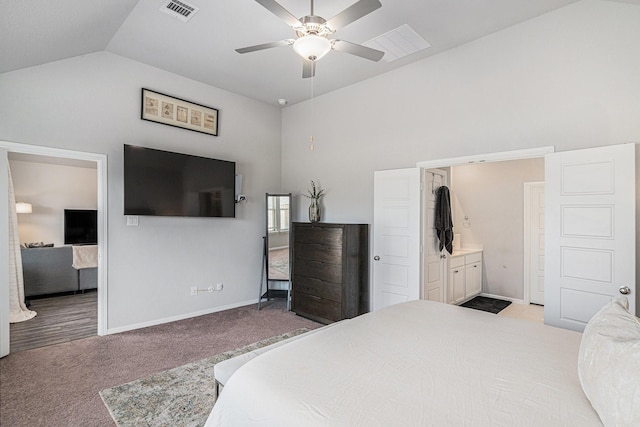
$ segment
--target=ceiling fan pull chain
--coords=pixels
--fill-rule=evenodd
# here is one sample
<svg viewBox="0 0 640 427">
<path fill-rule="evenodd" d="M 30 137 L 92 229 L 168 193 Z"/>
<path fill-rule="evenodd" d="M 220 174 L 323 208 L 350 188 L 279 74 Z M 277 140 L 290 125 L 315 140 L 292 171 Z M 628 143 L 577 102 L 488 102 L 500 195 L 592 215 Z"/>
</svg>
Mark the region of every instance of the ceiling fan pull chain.
<svg viewBox="0 0 640 427">
<path fill-rule="evenodd" d="M 310 147 L 310 151 L 314 151 L 314 138 L 313 134 L 315 121 L 315 114 L 314 91 L 314 87 L 315 73 L 313 74 L 311 78 L 311 124 Z"/>
</svg>

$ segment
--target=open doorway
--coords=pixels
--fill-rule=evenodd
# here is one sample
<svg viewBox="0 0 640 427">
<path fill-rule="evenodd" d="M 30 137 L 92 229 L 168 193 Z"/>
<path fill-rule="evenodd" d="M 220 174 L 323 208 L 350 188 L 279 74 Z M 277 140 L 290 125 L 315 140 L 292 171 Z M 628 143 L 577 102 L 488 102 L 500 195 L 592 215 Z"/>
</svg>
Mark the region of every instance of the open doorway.
<svg viewBox="0 0 640 427">
<path fill-rule="evenodd" d="M 106 222 L 107 196 L 106 155 L 51 148 L 0 141 L 0 152 L 3 158 L 0 164 L 0 173 L 6 176 L 10 156 L 14 159 L 23 155 L 32 156 L 44 156 L 52 158 L 57 162 L 91 162 L 96 178 L 94 191 L 96 199 L 97 247 L 97 267 L 94 275 L 83 273 L 82 268 L 75 271 L 77 283 L 82 281 L 88 289 L 96 289 L 91 296 L 91 291 L 85 293 L 94 299 L 93 306 L 94 318 L 97 324 L 93 327 L 93 334 L 102 335 L 106 333 L 107 322 L 106 279 L 106 263 L 107 231 Z M 9 304 L 7 298 L 0 306 L 0 357 L 8 354 L 10 349 Z M 0 240 L 8 241 L 7 231 L 8 227 L 1 227 L 0 232 Z M 8 187 L 4 180 L 0 192 L 7 198 Z M 3 222 L 7 222 L 7 217 L 3 215 L 0 218 Z M 44 239 L 37 239 L 39 243 L 45 244 Z M 7 283 L 4 279 L 1 283 Z M 64 229 L 58 231 L 63 233 Z"/>
<path fill-rule="evenodd" d="M 425 272 L 420 257 L 422 236 L 420 219 L 424 205 L 421 201 L 422 175 L 424 169 L 446 168 L 471 163 L 544 157 L 545 204 L 544 219 L 544 324 L 581 332 L 594 314 L 613 298 L 622 295 L 635 295 L 635 251 L 636 247 L 635 232 L 635 184 L 636 180 L 635 144 L 629 143 L 555 153 L 552 147 L 424 162 L 418 162 L 415 168 L 381 171 L 374 172 L 374 198 L 373 281 L 374 309 L 417 298 Z M 390 250 L 395 248 L 403 249 L 402 254 L 398 250 L 390 255 L 402 261 L 403 281 L 390 282 L 388 273 L 393 265 L 388 261 Z M 385 215 L 383 202 L 402 200 L 402 209 L 395 209 L 403 215 Z M 381 238 L 385 229 L 398 229 L 403 240 Z M 630 312 L 635 313 L 635 298 L 628 299 Z M 507 243 L 510 235 L 500 232 Z M 614 230 L 629 230 L 623 233 L 614 233 Z M 483 203 L 492 203 L 488 198 Z"/>
<path fill-rule="evenodd" d="M 10 345 L 13 352 L 42 347 L 97 335 L 97 165 L 95 161 L 90 161 L 10 152 L 8 158 L 15 197 L 19 207 L 17 219 L 23 275 L 24 293 L 27 307 L 38 314 L 35 318 L 10 324 Z"/>
<path fill-rule="evenodd" d="M 458 282 L 449 277 L 452 270 L 471 272 L 477 270 L 481 272 L 482 289 L 480 295 L 513 302 L 501 315 L 528 319 L 542 323 L 544 318 L 543 297 L 539 305 L 530 305 L 531 279 L 531 269 L 535 269 L 542 281 L 534 285 L 544 289 L 544 203 L 534 206 L 543 210 L 531 218 L 531 204 L 526 202 L 525 197 L 532 197 L 527 187 L 534 182 L 544 184 L 544 154 L 553 150 L 547 147 L 536 151 L 516 152 L 417 163 L 428 171 L 435 167 L 446 170 L 449 174 L 449 181 L 454 229 L 454 248 L 461 253 L 481 252 L 481 267 L 476 269 L 445 266 L 444 271 L 447 277 L 445 293 L 455 291 Z M 531 241 L 531 225 L 534 221 L 543 227 L 532 231 L 540 232 L 535 241 Z M 458 292 L 461 303 L 474 297 L 471 292 Z M 544 193 L 536 193 L 537 201 L 544 200 Z M 535 243 L 537 251 L 531 251 Z M 451 263 L 451 258 L 444 263 Z"/>
</svg>

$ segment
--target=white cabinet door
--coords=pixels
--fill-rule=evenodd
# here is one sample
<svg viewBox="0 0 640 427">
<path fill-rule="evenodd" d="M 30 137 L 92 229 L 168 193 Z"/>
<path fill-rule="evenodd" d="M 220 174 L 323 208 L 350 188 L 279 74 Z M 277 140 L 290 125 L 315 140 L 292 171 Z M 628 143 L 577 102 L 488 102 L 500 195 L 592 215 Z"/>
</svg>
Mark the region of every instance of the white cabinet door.
<svg viewBox="0 0 640 427">
<path fill-rule="evenodd" d="M 420 275 L 421 209 L 421 168 L 416 168 L 395 170 L 379 171 L 374 172 L 373 270 L 373 310 L 409 300 L 416 300 L 420 298 Z"/>
<path fill-rule="evenodd" d="M 451 299 L 449 302 L 453 304 L 457 304 L 464 301 L 466 293 L 465 288 L 465 266 L 460 266 L 450 269 L 449 274 L 448 280 Z"/>
<path fill-rule="evenodd" d="M 546 324 L 581 331 L 594 314 L 612 298 L 625 293 L 628 298 L 631 312 L 635 313 L 636 292 L 635 273 L 635 144 L 625 144 L 597 148 L 549 154 L 545 157 L 545 263 L 544 319 Z"/>
<path fill-rule="evenodd" d="M 473 263 L 465 265 L 465 287 L 466 291 L 465 298 L 467 299 L 473 296 L 480 294 L 482 290 L 482 262 L 473 262 Z"/>
</svg>

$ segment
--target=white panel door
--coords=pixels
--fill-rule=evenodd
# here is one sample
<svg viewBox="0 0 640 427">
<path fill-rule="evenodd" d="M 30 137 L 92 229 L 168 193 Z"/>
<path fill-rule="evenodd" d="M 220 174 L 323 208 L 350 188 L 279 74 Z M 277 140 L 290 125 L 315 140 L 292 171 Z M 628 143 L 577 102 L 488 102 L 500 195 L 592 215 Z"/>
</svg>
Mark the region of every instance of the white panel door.
<svg viewBox="0 0 640 427">
<path fill-rule="evenodd" d="M 529 299 L 530 303 L 544 305 L 544 197 L 544 183 L 527 183 L 528 187 L 528 219 L 529 223 L 527 229 L 528 235 L 526 240 L 528 245 L 529 263 L 528 273 L 529 289 Z"/>
<path fill-rule="evenodd" d="M 545 157 L 545 309 L 544 316 L 546 324 L 581 331 L 593 315 L 612 298 L 625 293 L 629 300 L 631 312 L 635 313 L 636 288 L 635 277 L 635 150 L 634 143 L 550 154 Z"/>
<path fill-rule="evenodd" d="M 9 246 L 7 242 L 9 241 L 8 231 L 8 182 L 7 151 L 0 147 L 0 224 L 1 228 L 0 233 L 0 272 L 0 357 L 8 356 L 10 349 L 10 339 L 9 312 L 10 308 L 9 301 Z"/>
<path fill-rule="evenodd" d="M 443 185 L 447 185 L 447 175 L 445 171 L 435 169 L 425 171 L 423 181 L 425 183 L 423 212 L 423 228 L 424 232 L 423 255 L 423 289 L 421 298 L 433 301 L 444 302 L 445 286 L 445 255 L 439 251 L 439 241 L 434 226 L 436 202 L 436 191 Z"/>
<path fill-rule="evenodd" d="M 421 230 L 420 218 L 421 206 L 421 169 L 417 168 L 395 170 L 375 171 L 374 178 L 373 265 L 373 310 L 409 300 L 416 300 L 420 298 L 420 252 Z"/>
</svg>

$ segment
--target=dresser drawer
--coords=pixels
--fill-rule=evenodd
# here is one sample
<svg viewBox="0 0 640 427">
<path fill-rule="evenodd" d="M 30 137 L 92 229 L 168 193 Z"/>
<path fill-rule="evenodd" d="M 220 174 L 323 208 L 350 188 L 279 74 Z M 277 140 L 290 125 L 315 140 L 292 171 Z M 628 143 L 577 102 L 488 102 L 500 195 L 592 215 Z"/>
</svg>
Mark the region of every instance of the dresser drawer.
<svg viewBox="0 0 640 427">
<path fill-rule="evenodd" d="M 465 256 L 465 264 L 467 264 L 479 262 L 482 260 L 482 254 L 481 252 L 477 252 L 477 253 L 470 254 Z"/>
<path fill-rule="evenodd" d="M 325 320 L 331 322 L 341 320 L 342 316 L 341 304 L 336 302 L 331 301 L 315 296 L 309 295 L 299 292 L 294 292 L 293 297 L 293 311 L 299 315 L 313 318 L 319 320 Z"/>
<path fill-rule="evenodd" d="M 294 229 L 294 241 L 302 243 L 312 243 L 333 246 L 342 246 L 343 229 L 339 227 L 326 227 L 307 225 L 296 225 Z"/>
<path fill-rule="evenodd" d="M 296 259 L 301 259 L 312 260 L 332 264 L 342 264 L 342 248 L 338 246 L 332 246 L 308 243 L 298 243 L 295 247 L 295 253 L 294 255 Z"/>
<path fill-rule="evenodd" d="M 463 256 L 453 256 L 449 258 L 449 268 L 453 268 L 462 266 L 464 265 L 465 257 Z"/>
<path fill-rule="evenodd" d="M 294 292 L 301 292 L 305 294 L 319 297 L 339 303 L 342 302 L 342 287 L 341 285 L 324 281 L 307 277 L 295 275 L 293 285 Z"/>
<path fill-rule="evenodd" d="M 334 283 L 341 284 L 342 282 L 342 266 L 337 264 L 329 264 L 305 259 L 301 259 L 296 256 L 294 259 L 294 266 L 293 268 L 295 276 L 302 276 Z"/>
</svg>

